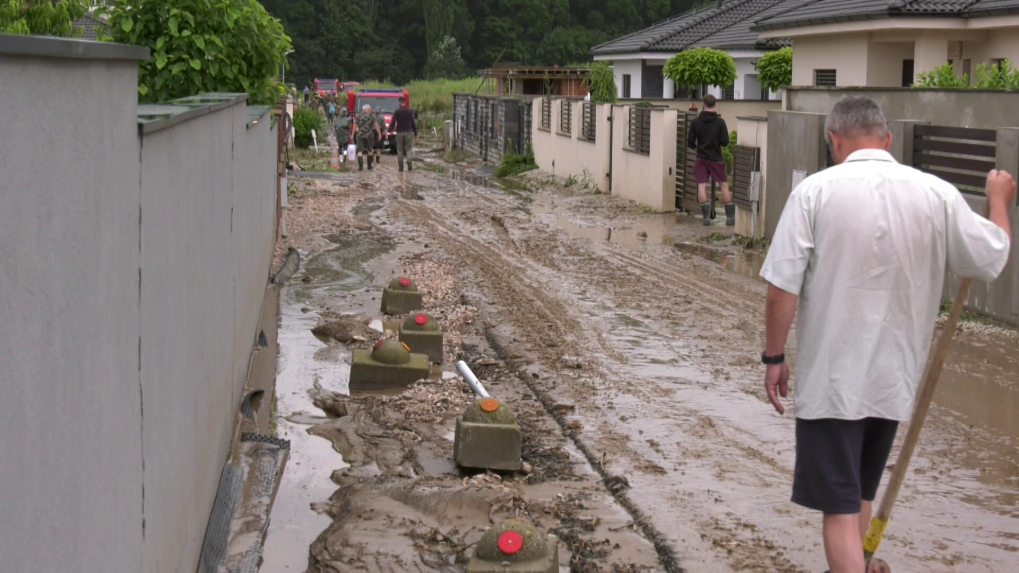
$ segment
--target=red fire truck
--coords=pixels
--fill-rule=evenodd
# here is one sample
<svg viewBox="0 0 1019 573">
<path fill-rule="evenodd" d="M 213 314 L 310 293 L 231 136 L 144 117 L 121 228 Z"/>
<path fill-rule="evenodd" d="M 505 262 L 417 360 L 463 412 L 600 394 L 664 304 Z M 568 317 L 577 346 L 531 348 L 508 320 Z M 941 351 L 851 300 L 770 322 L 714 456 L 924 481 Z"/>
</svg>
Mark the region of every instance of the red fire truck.
<svg viewBox="0 0 1019 573">
<path fill-rule="evenodd" d="M 314 90 L 320 98 L 324 98 L 337 94 L 340 89 L 340 83 L 338 79 L 314 79 Z"/>
<path fill-rule="evenodd" d="M 378 112 L 382 115 L 385 127 L 382 144 L 384 148 L 390 148 L 395 154 L 396 148 L 396 133 L 389 130 L 393 114 L 399 105 L 398 99 L 402 96 L 406 99 L 408 107 L 410 104 L 410 96 L 408 91 L 404 89 L 362 89 L 358 92 L 348 91 L 348 112 L 354 117 L 359 114 L 365 105 L 370 105 L 373 113 Z"/>
</svg>

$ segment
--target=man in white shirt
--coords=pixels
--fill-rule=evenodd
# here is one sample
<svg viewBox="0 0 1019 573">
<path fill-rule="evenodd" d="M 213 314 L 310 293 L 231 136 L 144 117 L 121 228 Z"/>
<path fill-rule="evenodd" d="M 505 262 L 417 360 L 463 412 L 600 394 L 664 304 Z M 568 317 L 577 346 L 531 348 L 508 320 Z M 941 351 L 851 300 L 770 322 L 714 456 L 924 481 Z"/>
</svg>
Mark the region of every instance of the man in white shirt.
<svg viewBox="0 0 1019 573">
<path fill-rule="evenodd" d="M 766 308 L 767 344 L 762 360 L 767 365 L 765 384 L 769 399 L 780 414 L 785 412 L 778 395 L 786 398 L 789 370 L 784 361 L 784 346 L 798 304 L 797 371 L 794 401 L 796 420 L 796 456 L 792 502 L 823 512 L 824 547 L 832 573 L 858 573 L 866 570 L 862 546 L 876 493 L 900 421 L 909 418 L 926 359 L 940 302 L 946 266 L 956 274 L 988 282 L 998 276 L 1008 261 L 1011 239 L 1008 212 L 1017 188 L 1009 173 L 992 170 L 986 184 L 990 220 L 974 213 L 956 188 L 934 176 L 897 163 L 888 152 L 892 138 L 880 106 L 865 97 L 840 100 L 827 118 L 825 130 L 836 166 L 809 177 L 793 191 L 785 207 L 760 275 L 770 283 Z"/>
</svg>

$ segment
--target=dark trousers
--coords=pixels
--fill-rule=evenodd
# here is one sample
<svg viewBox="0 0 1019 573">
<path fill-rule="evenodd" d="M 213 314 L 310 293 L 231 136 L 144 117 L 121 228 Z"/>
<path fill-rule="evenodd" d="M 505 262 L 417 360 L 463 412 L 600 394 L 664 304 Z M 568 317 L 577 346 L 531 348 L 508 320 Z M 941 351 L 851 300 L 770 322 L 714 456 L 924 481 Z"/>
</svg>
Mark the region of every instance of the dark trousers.
<svg viewBox="0 0 1019 573">
<path fill-rule="evenodd" d="M 414 134 L 410 132 L 400 133 L 396 134 L 396 139 L 398 158 L 398 166 L 400 170 L 403 170 L 405 157 L 408 167 L 410 167 L 413 148 L 413 140 Z"/>
</svg>

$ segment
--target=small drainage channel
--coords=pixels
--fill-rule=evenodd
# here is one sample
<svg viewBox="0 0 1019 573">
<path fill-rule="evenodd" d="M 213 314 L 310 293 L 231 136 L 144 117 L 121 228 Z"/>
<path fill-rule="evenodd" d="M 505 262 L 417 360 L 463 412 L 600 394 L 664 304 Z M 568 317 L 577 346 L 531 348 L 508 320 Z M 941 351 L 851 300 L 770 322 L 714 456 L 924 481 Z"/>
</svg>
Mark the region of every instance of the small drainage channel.
<svg viewBox="0 0 1019 573">
<path fill-rule="evenodd" d="M 367 263 L 397 248 L 393 241 L 382 235 L 344 233 L 326 237 L 335 246 L 312 256 L 281 290 L 279 341 L 280 351 L 277 374 L 275 419 L 278 437 L 291 441 L 290 458 L 273 507 L 265 547 L 262 572 L 302 572 L 307 570 L 310 544 L 332 523 L 331 518 L 313 511 L 312 504 L 327 501 L 337 488 L 330 478 L 334 471 L 348 466 L 327 440 L 307 433 L 308 427 L 328 420 L 314 405 L 309 391 L 316 385 L 326 390 L 347 393 L 349 378 L 348 352 L 341 352 L 339 364 L 331 348 L 311 333 L 320 320 L 315 311 L 303 311 L 310 302 L 328 296 L 363 291 L 372 286 L 376 276 L 368 269 Z"/>
</svg>

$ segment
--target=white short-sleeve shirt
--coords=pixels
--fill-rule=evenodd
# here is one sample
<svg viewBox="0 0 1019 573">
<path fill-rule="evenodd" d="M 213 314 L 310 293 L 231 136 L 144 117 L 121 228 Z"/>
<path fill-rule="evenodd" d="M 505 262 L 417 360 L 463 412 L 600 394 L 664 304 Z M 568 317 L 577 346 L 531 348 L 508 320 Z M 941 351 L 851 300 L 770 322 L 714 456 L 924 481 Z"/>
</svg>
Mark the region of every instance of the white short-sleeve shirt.
<svg viewBox="0 0 1019 573">
<path fill-rule="evenodd" d="M 1010 247 L 1007 233 L 972 211 L 958 190 L 942 179 L 899 164 L 884 150 L 870 149 L 853 152 L 844 163 L 808 177 L 793 191 L 783 211 L 760 276 L 778 288 L 799 296 L 797 327 L 797 362 L 794 398 L 796 417 L 804 419 L 833 418 L 851 420 L 869 417 L 902 420 L 910 418 L 917 386 L 925 365 L 942 292 L 946 266 L 959 275 L 986 281 L 996 278 L 1007 263 Z"/>
</svg>

